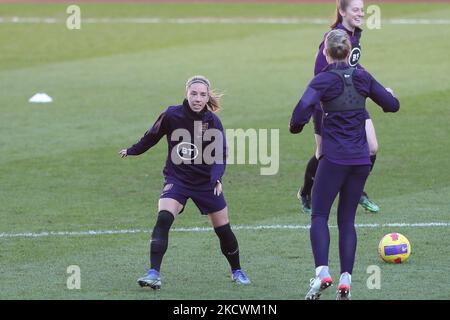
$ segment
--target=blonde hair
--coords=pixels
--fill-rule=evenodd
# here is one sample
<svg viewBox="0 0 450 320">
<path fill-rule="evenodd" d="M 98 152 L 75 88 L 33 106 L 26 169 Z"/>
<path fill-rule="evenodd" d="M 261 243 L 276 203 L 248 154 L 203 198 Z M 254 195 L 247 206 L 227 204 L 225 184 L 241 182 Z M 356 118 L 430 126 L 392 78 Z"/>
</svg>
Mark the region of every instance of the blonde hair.
<svg viewBox="0 0 450 320">
<path fill-rule="evenodd" d="M 209 99 L 206 105 L 209 110 L 213 112 L 217 112 L 217 111 L 221 110 L 220 98 L 221 99 L 223 95 L 224 94 L 216 92 L 215 90 L 211 89 L 211 84 L 209 80 L 205 77 L 201 75 L 197 75 L 188 79 L 186 83 L 186 92 L 192 84 L 197 83 L 201 83 L 205 85 L 207 87 L 208 91 Z"/>
<path fill-rule="evenodd" d="M 325 42 L 325 48 L 328 55 L 335 60 L 341 61 L 346 59 L 352 50 L 352 46 L 348 35 L 345 31 L 337 29 L 330 31 L 326 37 Z"/>
</svg>

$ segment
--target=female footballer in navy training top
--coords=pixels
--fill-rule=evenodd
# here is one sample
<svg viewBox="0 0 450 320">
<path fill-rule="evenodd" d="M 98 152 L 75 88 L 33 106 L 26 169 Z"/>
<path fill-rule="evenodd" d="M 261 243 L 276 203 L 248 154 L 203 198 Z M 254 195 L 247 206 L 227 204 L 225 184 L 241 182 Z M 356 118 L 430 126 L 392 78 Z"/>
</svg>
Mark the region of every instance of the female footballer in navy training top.
<svg viewBox="0 0 450 320">
<path fill-rule="evenodd" d="M 160 272 L 161 263 L 168 246 L 168 236 L 169 230 L 174 220 L 183 210 L 186 203 L 190 197 L 203 215 L 208 216 L 220 241 L 220 249 L 230 264 L 232 280 L 239 284 L 250 284 L 249 280 L 241 269 L 240 263 L 238 242 L 230 226 L 227 206 L 222 190 L 222 177 L 225 171 L 226 161 L 226 142 L 221 121 L 215 113 L 220 109 L 220 96 L 214 93 L 208 79 L 202 76 L 194 76 L 186 82 L 186 97 L 183 104 L 169 107 L 159 117 L 155 123 L 136 144 L 129 148 L 121 150 L 119 154 L 123 157 L 130 155 L 139 155 L 145 152 L 153 146 L 166 134 L 168 145 L 168 155 L 165 167 L 163 171 L 164 179 L 164 185 L 158 204 L 158 217 L 151 236 L 150 253 L 150 268 L 146 275 L 138 279 L 140 287 L 150 287 L 154 289 L 160 289 L 161 285 Z"/>
<path fill-rule="evenodd" d="M 328 221 L 332 205 L 339 192 L 337 219 L 339 233 L 339 250 L 341 273 L 337 296 L 338 300 L 350 298 L 351 276 L 354 264 L 357 241 L 355 226 L 355 218 L 357 206 L 372 164 L 365 127 L 367 113 L 365 107 L 366 98 L 370 98 L 386 112 L 397 112 L 400 107 L 399 101 L 394 97 L 391 89 L 386 89 L 371 76 L 367 71 L 350 66 L 348 60 L 352 47 L 348 33 L 343 30 L 333 30 L 326 35 L 324 54 L 329 65 L 311 81 L 293 112 L 290 124 L 290 133 L 300 133 L 313 114 L 317 104 L 321 102 L 323 112 L 321 153 L 312 193 L 312 208 L 310 237 L 316 270 L 316 277 L 311 279 L 310 288 L 305 299 L 319 299 L 322 291 L 329 287 L 333 282 L 328 269 L 328 259 L 330 239 Z"/>
<path fill-rule="evenodd" d="M 360 40 L 362 32 L 361 26 L 364 15 L 364 2 L 361 0 L 337 0 L 336 9 L 336 22 L 331 26 L 332 30 L 343 30 L 349 35 L 352 46 L 352 50 L 348 62 L 350 66 L 363 69 L 359 62 L 362 53 L 360 44 Z M 313 114 L 314 129 L 316 145 L 316 151 L 314 156 L 308 162 L 304 176 L 304 184 L 298 191 L 297 195 L 303 212 L 309 214 L 311 213 L 311 192 L 321 152 L 322 130 L 322 112 L 320 104 L 317 104 Z M 378 148 L 378 144 L 373 123 L 368 113 L 366 113 L 366 121 L 365 128 L 370 152 L 371 166 L 371 171 L 375 163 Z M 324 45 L 324 41 L 322 41 L 317 54 L 314 71 L 314 76 L 323 71 L 327 66 L 327 60 L 323 53 Z M 363 191 L 359 201 L 360 205 L 367 210 L 374 213 L 378 212 L 380 209 L 378 205 L 368 197 L 367 193 Z"/>
</svg>

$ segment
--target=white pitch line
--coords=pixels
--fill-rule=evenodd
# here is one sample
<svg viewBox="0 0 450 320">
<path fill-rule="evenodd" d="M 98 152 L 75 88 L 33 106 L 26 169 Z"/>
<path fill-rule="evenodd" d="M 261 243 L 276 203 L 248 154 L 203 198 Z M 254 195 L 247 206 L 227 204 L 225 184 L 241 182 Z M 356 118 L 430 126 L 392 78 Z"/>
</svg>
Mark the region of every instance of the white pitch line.
<svg viewBox="0 0 450 320">
<path fill-rule="evenodd" d="M 149 17 L 137 18 L 81 18 L 81 24 L 264 24 L 287 25 L 300 25 L 304 24 L 311 25 L 322 25 L 331 23 L 329 19 L 315 18 L 279 18 L 263 17 L 257 18 L 235 17 L 224 18 L 216 17 L 171 18 Z M 66 20 L 57 18 L 47 17 L 22 17 L 14 16 L 12 17 L 0 17 L 0 23 L 19 24 L 64 24 Z M 381 23 L 391 25 L 450 25 L 450 19 L 419 19 L 383 19 Z"/>
<path fill-rule="evenodd" d="M 90 236 L 128 234 L 146 233 L 150 233 L 150 229 L 126 229 L 122 230 L 99 230 L 77 231 L 58 231 L 36 232 L 8 233 L 0 233 L 0 238 L 33 238 L 57 236 L 63 236 L 67 237 L 78 236 Z M 429 223 L 397 223 L 375 224 L 356 224 L 356 228 L 384 228 L 388 227 L 411 228 L 423 228 L 446 227 L 450 227 L 450 222 L 433 222 Z M 248 230 L 252 231 L 259 230 L 308 230 L 311 225 L 258 225 L 254 226 L 250 225 L 238 225 L 231 227 L 235 230 Z M 192 227 L 190 228 L 174 228 L 170 231 L 177 232 L 209 232 L 213 229 L 209 227 Z M 330 226 L 330 228 L 337 228 L 337 226 Z"/>
</svg>

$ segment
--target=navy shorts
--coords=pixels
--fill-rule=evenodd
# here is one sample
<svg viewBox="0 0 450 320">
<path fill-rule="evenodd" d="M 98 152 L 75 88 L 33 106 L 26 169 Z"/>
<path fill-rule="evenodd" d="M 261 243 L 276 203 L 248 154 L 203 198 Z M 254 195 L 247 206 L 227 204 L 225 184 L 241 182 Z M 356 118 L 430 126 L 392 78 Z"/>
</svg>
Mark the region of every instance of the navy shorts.
<svg viewBox="0 0 450 320">
<path fill-rule="evenodd" d="M 218 196 L 214 194 L 214 189 L 203 191 L 195 190 L 188 188 L 175 184 L 170 183 L 166 183 L 160 195 L 160 199 L 165 198 L 170 198 L 175 200 L 182 204 L 183 208 L 180 213 L 182 213 L 186 204 L 186 203 L 189 198 L 193 201 L 200 211 L 202 215 L 205 215 L 219 211 L 223 209 L 227 206 L 223 193 L 223 192 Z"/>
</svg>

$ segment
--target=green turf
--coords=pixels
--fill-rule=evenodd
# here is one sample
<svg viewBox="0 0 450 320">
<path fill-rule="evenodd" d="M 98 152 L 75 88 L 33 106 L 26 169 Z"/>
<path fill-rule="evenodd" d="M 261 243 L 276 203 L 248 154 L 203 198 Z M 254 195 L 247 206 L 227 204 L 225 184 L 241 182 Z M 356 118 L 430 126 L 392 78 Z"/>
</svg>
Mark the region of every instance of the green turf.
<svg viewBox="0 0 450 320">
<path fill-rule="evenodd" d="M 314 149 L 311 125 L 299 136 L 288 134 L 287 125 L 293 107 L 311 78 L 314 56 L 327 25 L 260 25 L 86 24 L 78 31 L 68 31 L 63 24 L 10 24 L 0 24 L 0 154 L 0 233 L 151 228 L 155 220 L 156 202 L 161 188 L 166 149 L 164 141 L 141 157 L 122 160 L 117 155 L 118 150 L 135 142 L 167 106 L 182 102 L 184 81 L 193 74 L 206 74 L 214 86 L 226 92 L 221 118 L 225 128 L 280 128 L 280 172 L 274 176 L 260 176 L 258 166 L 228 165 L 224 185 L 232 223 L 242 225 L 309 224 L 308 217 L 300 214 L 295 196 L 304 168 Z M 247 288 L 235 288 L 230 282 L 226 264 L 213 233 L 173 233 L 163 271 L 163 290 L 157 293 L 140 290 L 135 282 L 147 266 L 148 238 L 147 234 L 37 238 L 0 238 L 1 250 L 0 299 L 18 298 L 181 299 L 189 298 L 212 299 L 298 299 L 303 297 L 313 271 L 308 232 L 304 230 L 238 231 L 237 235 L 241 246 L 243 265 L 254 284 Z M 357 223 L 384 223 L 449 222 L 450 171 L 447 160 L 450 156 L 449 125 L 450 78 L 448 74 L 449 26 L 384 25 L 380 31 L 364 30 L 362 64 L 384 84 L 394 89 L 402 104 L 399 114 L 385 114 L 371 102 L 368 107 L 375 124 L 380 147 L 377 163 L 366 189 L 383 209 L 378 216 L 358 211 Z M 359 229 L 358 256 L 354 274 L 354 299 L 449 299 L 449 227 L 431 228 Z M 198 16 L 259 17 L 330 17 L 330 5 L 87 5 L 82 5 L 82 17 L 194 17 Z M 398 266 L 382 264 L 375 253 L 379 238 L 393 230 L 407 235 L 413 246 L 413 254 L 406 264 Z M 448 18 L 450 6 L 441 4 L 413 5 L 382 5 L 384 16 L 399 18 Z M 0 17 L 35 16 L 65 18 L 65 5 L 0 5 Z M 176 227 L 208 226 L 191 202 L 176 223 Z M 82 290 L 72 291 L 66 289 L 66 267 L 73 264 L 81 266 Z M 382 267 L 382 290 L 367 290 L 366 267 L 374 264 Z M 30 96 L 42 90 L 54 97 L 54 104 L 32 105 L 27 102 Z M 332 229 L 331 267 L 334 275 L 338 273 L 337 239 L 336 230 Z M 21 280 L 33 276 L 32 284 Z M 330 222 L 335 225 L 334 210 Z M 333 299 L 331 291 L 324 298 Z"/>
</svg>

